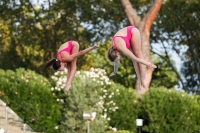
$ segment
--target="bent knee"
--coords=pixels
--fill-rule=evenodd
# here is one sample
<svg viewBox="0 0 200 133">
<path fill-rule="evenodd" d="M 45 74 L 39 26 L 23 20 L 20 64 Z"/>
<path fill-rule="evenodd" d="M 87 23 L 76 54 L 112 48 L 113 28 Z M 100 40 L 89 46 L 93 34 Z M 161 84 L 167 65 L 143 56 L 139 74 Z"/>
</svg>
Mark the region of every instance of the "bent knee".
<svg viewBox="0 0 200 133">
<path fill-rule="evenodd" d="M 78 47 L 79 49 L 79 43 L 75 41 L 73 41 L 73 45 L 74 47 Z"/>
<path fill-rule="evenodd" d="M 72 54 L 78 52 L 79 50 L 79 46 L 78 42 L 74 41 L 73 42 Z"/>
<path fill-rule="evenodd" d="M 140 32 L 137 28 L 133 28 L 132 30 L 132 34 L 140 34 Z"/>
</svg>

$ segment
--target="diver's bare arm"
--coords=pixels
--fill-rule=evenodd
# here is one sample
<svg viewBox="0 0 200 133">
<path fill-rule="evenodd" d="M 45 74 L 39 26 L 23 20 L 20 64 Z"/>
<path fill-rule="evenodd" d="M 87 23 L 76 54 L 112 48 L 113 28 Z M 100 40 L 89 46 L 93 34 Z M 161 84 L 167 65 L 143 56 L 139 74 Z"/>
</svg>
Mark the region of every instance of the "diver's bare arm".
<svg viewBox="0 0 200 133">
<path fill-rule="evenodd" d="M 114 62 L 114 71 L 111 73 L 109 77 L 114 76 L 117 72 L 119 67 L 120 61 L 118 60 Z"/>
<path fill-rule="evenodd" d="M 73 54 L 69 56 L 63 56 L 63 60 L 67 62 L 71 62 L 72 61 L 76 58 L 87 53 L 92 50 L 98 48 L 98 46 L 93 46 L 88 48 L 87 48 L 83 50 Z"/>
</svg>

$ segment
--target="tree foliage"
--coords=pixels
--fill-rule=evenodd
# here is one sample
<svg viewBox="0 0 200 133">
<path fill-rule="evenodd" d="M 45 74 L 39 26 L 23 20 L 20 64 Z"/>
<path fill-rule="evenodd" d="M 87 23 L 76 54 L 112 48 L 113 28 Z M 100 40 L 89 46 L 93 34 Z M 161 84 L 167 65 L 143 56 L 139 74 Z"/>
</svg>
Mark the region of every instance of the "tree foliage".
<svg viewBox="0 0 200 133">
<path fill-rule="evenodd" d="M 1 3 L 1 7 L 6 10 L 1 10 L 1 25 L 4 25 L 1 29 L 1 36 L 2 40 L 1 45 L 4 49 L 1 49 L 1 55 L 2 63 L 1 68 L 6 69 L 15 69 L 19 67 L 29 68 L 38 72 L 42 74 L 41 68 L 45 62 L 56 55 L 57 50 L 61 44 L 68 40 L 72 39 L 76 40 L 80 43 L 81 49 L 89 46 L 87 37 L 81 34 L 84 32 L 79 20 L 78 21 L 73 7 L 68 4 L 67 11 L 64 10 L 61 5 L 57 5 L 57 3 L 50 3 L 49 8 L 45 8 L 43 4 L 41 8 L 32 4 L 31 1 L 22 1 L 18 2 L 14 0 L 12 1 L 5 1 Z M 79 41 L 83 39 L 85 41 Z"/>
<path fill-rule="evenodd" d="M 199 1 L 192 0 L 190 1 L 177 0 L 176 2 L 172 0 L 168 0 L 164 2 L 153 29 L 152 30 L 152 41 L 158 43 L 163 43 L 163 47 L 161 47 L 165 52 L 165 56 L 162 56 L 164 60 L 168 61 L 170 66 L 176 74 L 184 90 L 190 92 L 195 92 L 199 91 L 200 81 L 199 74 L 200 76 L 200 66 L 199 62 L 200 57 L 199 52 L 199 38 L 200 38 L 199 34 L 200 30 L 196 27 L 199 27 L 199 10 Z M 181 72 L 176 71 L 173 66 L 170 62 L 171 60 L 169 51 L 173 51 L 172 50 L 177 53 L 180 58 L 182 61 L 181 68 Z"/>
<path fill-rule="evenodd" d="M 18 1 L 14 0 L 2 0 L 0 3 L 0 47 L 0 56 L 1 62 L 0 67 L 3 69 L 11 69 L 13 70 L 20 67 L 28 68 L 44 75 L 49 75 L 54 72 L 50 70 L 44 72 L 40 69 L 46 61 L 55 56 L 58 48 L 62 43 L 70 39 L 76 40 L 80 43 L 81 49 L 85 48 L 96 43 L 100 43 L 103 49 L 110 44 L 105 46 L 105 40 L 110 40 L 111 36 L 118 30 L 128 24 L 127 19 L 121 7 L 120 2 L 115 0 L 111 1 L 95 1 L 89 0 L 88 3 L 79 0 L 73 1 L 69 0 L 59 1 L 43 1 L 43 5 L 36 5 L 30 0 L 22 0 Z M 164 2 L 151 31 L 151 43 L 157 42 L 155 43 L 165 44 L 165 48 L 167 52 L 171 50 L 177 52 L 182 59 L 183 62 L 181 72 L 178 72 L 171 60 L 172 60 L 171 56 L 162 56 L 167 54 L 164 51 L 160 54 L 164 60 L 168 62 L 165 66 L 169 70 L 174 72 L 185 90 L 198 93 L 199 87 L 199 51 L 198 47 L 199 37 L 198 24 L 199 16 L 199 2 L 194 0 L 186 1 L 179 0 L 175 2 L 170 0 L 164 1 Z M 123 60 L 119 73 L 118 72 L 119 78 L 114 76 L 114 81 L 121 83 L 127 87 L 133 86 L 135 82 L 131 61 L 127 60 Z M 135 11 L 140 17 L 144 17 L 154 1 L 138 0 L 130 0 Z M 96 59 L 91 52 L 90 54 L 80 57 L 78 61 L 78 69 L 88 70 L 92 66 L 99 66 L 90 60 L 96 60 Z M 104 67 L 109 73 L 111 69 L 109 64 L 105 63 Z M 120 81 L 121 77 L 128 77 L 128 80 Z M 152 44 L 152 50 L 155 50 L 154 46 Z M 99 56 L 105 56 L 104 52 Z M 187 26 L 189 22 L 191 26 Z"/>
</svg>

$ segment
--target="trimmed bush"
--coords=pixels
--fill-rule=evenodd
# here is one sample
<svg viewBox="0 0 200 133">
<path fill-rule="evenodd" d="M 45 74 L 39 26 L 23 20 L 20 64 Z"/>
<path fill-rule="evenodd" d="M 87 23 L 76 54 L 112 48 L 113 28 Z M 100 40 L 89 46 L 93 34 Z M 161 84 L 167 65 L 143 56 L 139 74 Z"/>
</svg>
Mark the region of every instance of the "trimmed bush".
<svg viewBox="0 0 200 133">
<path fill-rule="evenodd" d="M 143 119 L 144 121 L 143 131 L 146 133 L 159 133 L 163 132 L 174 133 L 180 133 L 185 132 L 190 133 L 194 133 L 198 132 L 200 123 L 200 105 L 198 100 L 198 96 L 191 96 L 185 93 L 179 92 L 175 90 L 169 90 L 162 88 L 158 88 L 156 89 L 152 89 L 141 98 L 139 102 L 140 107 L 140 111 L 138 115 L 138 117 Z"/>
<path fill-rule="evenodd" d="M 111 101 L 119 108 L 114 111 L 107 111 L 107 117 L 110 119 L 109 124 L 110 126 L 115 128 L 118 130 L 126 130 L 132 132 L 136 132 L 137 130 L 136 123 L 136 119 L 139 118 L 144 120 L 142 130 L 143 133 L 160 133 L 164 132 L 175 133 L 183 133 L 181 132 L 193 133 L 198 132 L 200 123 L 200 97 L 195 95 L 192 96 L 185 93 L 179 92 L 175 90 L 163 88 L 156 88 L 158 89 L 153 88 L 148 91 L 142 98 L 136 98 L 135 91 L 131 91 L 128 89 L 123 88 L 125 87 L 120 87 L 120 85 L 115 84 L 105 92 L 109 95 L 117 90 L 118 94 L 113 96 L 112 98 L 108 96 L 105 100 L 105 103 L 109 105 L 104 107 L 109 110 L 110 102 Z"/>
<path fill-rule="evenodd" d="M 24 121 L 26 123 L 32 127 L 35 131 L 54 133 L 57 131 L 55 128 L 59 122 L 60 118 L 60 113 L 59 106 L 50 91 L 50 84 L 48 80 L 42 76 L 35 73 L 35 72 L 21 68 L 15 71 L 7 70 L 8 71 L 0 70 L 0 96 L 12 110 L 16 112 Z"/>
</svg>

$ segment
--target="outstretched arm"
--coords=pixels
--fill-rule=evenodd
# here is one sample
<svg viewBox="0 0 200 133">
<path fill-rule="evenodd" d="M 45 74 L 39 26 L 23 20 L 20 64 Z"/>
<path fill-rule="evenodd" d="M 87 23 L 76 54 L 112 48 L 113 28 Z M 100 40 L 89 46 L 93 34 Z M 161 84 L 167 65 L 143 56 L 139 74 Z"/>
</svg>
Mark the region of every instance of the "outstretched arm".
<svg viewBox="0 0 200 133">
<path fill-rule="evenodd" d="M 93 46 L 88 48 L 87 48 L 83 50 L 73 54 L 69 56 L 62 56 L 64 61 L 69 62 L 73 61 L 74 59 L 80 56 L 85 54 L 94 49 L 98 48 L 98 46 Z"/>
<path fill-rule="evenodd" d="M 111 73 L 109 77 L 114 76 L 117 72 L 119 67 L 120 61 L 118 60 L 114 62 L 114 72 Z"/>
<path fill-rule="evenodd" d="M 129 57 L 132 61 L 136 61 L 137 62 L 145 65 L 150 68 L 154 68 L 152 69 L 157 68 L 157 66 L 149 62 L 144 60 L 137 57 L 128 49 L 124 47 L 118 47 L 119 52 L 120 51 L 125 55 Z"/>
</svg>

